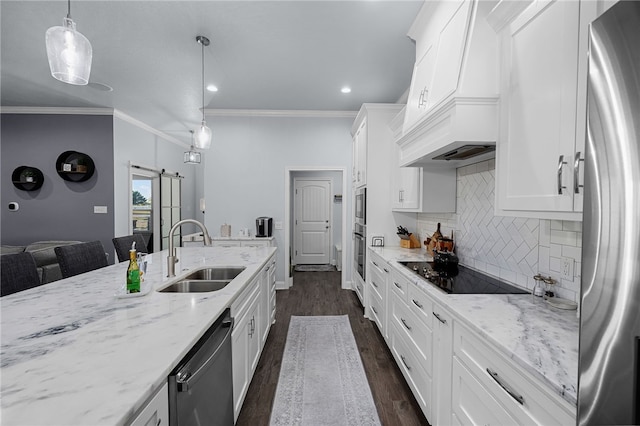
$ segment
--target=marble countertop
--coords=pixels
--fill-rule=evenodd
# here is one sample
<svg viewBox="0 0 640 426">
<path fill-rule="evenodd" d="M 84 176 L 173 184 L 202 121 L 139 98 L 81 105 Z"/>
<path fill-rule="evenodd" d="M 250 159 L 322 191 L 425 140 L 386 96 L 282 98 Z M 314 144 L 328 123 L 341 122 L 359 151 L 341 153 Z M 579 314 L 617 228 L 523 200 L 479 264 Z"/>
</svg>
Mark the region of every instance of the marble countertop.
<svg viewBox="0 0 640 426">
<path fill-rule="evenodd" d="M 191 270 L 204 266 L 246 266 L 245 270 L 225 288 L 217 292 L 184 294 L 155 292 L 176 278 L 166 278 L 166 251 L 149 255 L 143 291 L 148 285 L 151 291 L 142 297 L 116 298 L 124 283 L 128 261 L 1 298 L 0 307 L 2 312 L 0 365 L 1 383 L 1 423 L 8 425 L 121 425 L 126 423 L 146 402 L 190 349 L 260 270 L 277 248 L 270 247 L 193 247 L 176 249 L 180 260 L 176 267 L 177 279 L 184 277 Z"/>
<path fill-rule="evenodd" d="M 422 288 L 437 301 L 454 313 L 471 329 L 475 331 L 519 366 L 539 379 L 572 405 L 576 407 L 577 401 L 579 322 L 575 310 L 563 310 L 551 307 L 541 298 L 525 295 L 454 295 L 446 293 L 397 262 L 402 261 L 420 261 L 431 260 L 424 250 L 414 250 L 397 247 L 371 247 L 372 250 L 388 261 L 390 265 L 403 274 L 409 280 Z"/>
</svg>

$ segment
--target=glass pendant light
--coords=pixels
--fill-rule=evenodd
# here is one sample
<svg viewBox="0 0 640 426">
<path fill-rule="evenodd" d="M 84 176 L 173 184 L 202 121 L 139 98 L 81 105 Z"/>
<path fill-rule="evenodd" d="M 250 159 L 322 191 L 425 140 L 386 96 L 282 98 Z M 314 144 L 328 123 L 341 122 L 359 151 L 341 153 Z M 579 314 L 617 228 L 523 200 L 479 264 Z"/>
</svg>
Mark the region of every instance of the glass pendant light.
<svg viewBox="0 0 640 426">
<path fill-rule="evenodd" d="M 204 36 L 197 36 L 196 40 L 202 47 L 202 122 L 195 135 L 195 147 L 199 149 L 209 149 L 211 145 L 212 135 L 211 129 L 206 125 L 205 116 L 205 108 L 204 97 L 205 93 L 204 72 L 204 47 L 209 45 L 210 43 L 209 39 Z"/>
<path fill-rule="evenodd" d="M 193 140 L 194 138 L 194 132 L 195 131 L 191 130 L 192 138 L 192 143 L 189 151 L 184 152 L 184 163 L 187 164 L 200 164 L 201 162 L 201 153 L 198 152 L 194 150 Z"/>
<path fill-rule="evenodd" d="M 86 37 L 77 31 L 75 22 L 71 19 L 70 10 L 70 0 L 68 0 L 68 11 L 67 15 L 63 20 L 63 26 L 55 26 L 48 29 L 45 35 L 46 48 L 51 74 L 56 79 L 65 83 L 76 85 L 88 85 L 92 59 L 92 48 L 90 43 Z"/>
</svg>

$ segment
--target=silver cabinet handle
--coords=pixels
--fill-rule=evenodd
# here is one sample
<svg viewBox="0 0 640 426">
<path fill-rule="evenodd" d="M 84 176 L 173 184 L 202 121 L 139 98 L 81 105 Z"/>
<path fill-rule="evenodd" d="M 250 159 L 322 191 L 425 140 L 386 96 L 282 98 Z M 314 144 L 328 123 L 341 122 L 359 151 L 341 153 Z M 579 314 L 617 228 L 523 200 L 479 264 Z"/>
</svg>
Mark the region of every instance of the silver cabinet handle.
<svg viewBox="0 0 640 426">
<path fill-rule="evenodd" d="M 579 178 L 580 162 L 584 162 L 584 158 L 581 158 L 581 152 L 576 152 L 575 154 L 574 171 L 574 191 L 575 195 L 580 193 L 580 188 L 584 188 L 584 185 L 579 184 Z"/>
<path fill-rule="evenodd" d="M 376 288 L 378 288 L 378 285 L 373 281 L 371 281 L 372 285 Z"/>
<path fill-rule="evenodd" d="M 378 315 L 378 313 L 375 308 L 374 306 L 371 306 L 372 311 L 377 315 Z"/>
<path fill-rule="evenodd" d="M 383 267 L 383 270 L 387 273 L 389 273 L 389 270 Z"/>
<path fill-rule="evenodd" d="M 411 369 L 411 367 L 407 364 L 404 356 L 402 355 L 400 355 L 401 360 L 404 365 L 407 369 L 408 370 L 410 371 Z"/>
<path fill-rule="evenodd" d="M 402 190 L 399 190 L 398 195 L 398 202 L 402 202 Z"/>
<path fill-rule="evenodd" d="M 557 175 L 557 180 L 558 194 L 561 195 L 563 194 L 563 189 L 567 188 L 566 187 L 562 185 L 563 166 L 567 164 L 567 163 L 564 159 L 564 155 L 560 155 L 559 158 L 558 162 Z"/>
<path fill-rule="evenodd" d="M 491 377 L 513 398 L 519 403 L 522 405 L 524 404 L 524 398 L 520 395 L 515 393 L 510 387 L 503 383 L 501 381 L 499 378 L 497 373 L 489 368 L 485 369 Z"/>
<path fill-rule="evenodd" d="M 441 323 L 446 324 L 447 321 L 441 318 L 437 313 L 433 312 L 432 313 Z"/>
<path fill-rule="evenodd" d="M 414 299 L 412 299 L 412 301 L 418 308 L 423 309 L 423 304 L 422 306 L 419 302 Z M 435 313 L 434 314 L 435 316 Z"/>
<path fill-rule="evenodd" d="M 406 330 L 411 330 L 411 328 L 406 322 L 403 318 L 400 318 L 402 323 L 403 323 L 403 325 L 408 329 Z"/>
<path fill-rule="evenodd" d="M 402 290 L 402 288 L 398 283 L 394 281 L 395 282 L 393 282 L 396 287 L 401 290 Z"/>
<path fill-rule="evenodd" d="M 377 263 L 374 261 L 371 262 L 377 267 L 379 267 Z"/>
</svg>

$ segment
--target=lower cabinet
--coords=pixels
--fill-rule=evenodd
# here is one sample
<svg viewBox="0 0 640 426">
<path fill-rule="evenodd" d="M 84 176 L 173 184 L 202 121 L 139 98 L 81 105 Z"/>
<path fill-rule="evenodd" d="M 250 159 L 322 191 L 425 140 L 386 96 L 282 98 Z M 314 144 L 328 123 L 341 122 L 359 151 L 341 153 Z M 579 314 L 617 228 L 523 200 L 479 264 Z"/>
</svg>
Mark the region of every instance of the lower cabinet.
<svg viewBox="0 0 640 426">
<path fill-rule="evenodd" d="M 257 282 L 252 282 L 248 288 L 250 290 L 246 296 L 239 299 L 240 303 L 236 310 L 232 304 L 232 314 L 234 317 L 234 328 L 232 334 L 233 391 L 234 397 L 234 419 L 237 419 L 253 375 L 254 365 L 259 357 L 260 341 L 260 333 L 256 326 L 258 318 L 259 307 L 259 297 L 260 289 Z"/>
<path fill-rule="evenodd" d="M 390 272 L 390 268 L 385 260 L 371 251 L 367 263 L 367 292 L 365 310 L 365 315 L 375 321 L 383 337 L 387 340 L 388 336 L 387 321 L 387 283 Z"/>
<path fill-rule="evenodd" d="M 527 372 L 512 364 L 508 358 L 477 337 L 471 330 L 461 323 L 455 323 L 453 334 L 453 361 L 452 418 L 463 424 L 523 424 L 560 425 L 575 424 L 575 408 L 543 386 L 538 385 L 537 380 Z"/>
<path fill-rule="evenodd" d="M 231 313 L 234 318 L 234 327 L 232 334 L 233 392 L 234 400 L 234 420 L 237 420 L 267 337 L 269 332 L 275 310 L 275 286 L 275 256 L 273 256 L 234 302 L 231 307 Z"/>
<path fill-rule="evenodd" d="M 155 395 L 140 413 L 129 425 L 132 426 L 150 426 L 169 425 L 168 387 L 166 382 L 157 392 Z"/>
<path fill-rule="evenodd" d="M 372 282 L 382 282 L 382 276 L 386 277 L 386 292 L 377 291 L 381 288 L 370 285 L 372 318 L 380 327 L 380 307 L 387 307 L 387 343 L 401 371 L 428 421 L 435 425 L 467 425 L 471 424 L 488 425 L 558 425 L 575 424 L 575 408 L 529 373 L 525 371 L 470 328 L 452 311 L 418 285 L 407 278 L 390 262 L 384 264 L 391 272 L 384 276 L 385 267 L 376 269 L 370 264 Z M 381 257 L 374 253 L 369 258 L 379 266 L 384 265 Z"/>
</svg>

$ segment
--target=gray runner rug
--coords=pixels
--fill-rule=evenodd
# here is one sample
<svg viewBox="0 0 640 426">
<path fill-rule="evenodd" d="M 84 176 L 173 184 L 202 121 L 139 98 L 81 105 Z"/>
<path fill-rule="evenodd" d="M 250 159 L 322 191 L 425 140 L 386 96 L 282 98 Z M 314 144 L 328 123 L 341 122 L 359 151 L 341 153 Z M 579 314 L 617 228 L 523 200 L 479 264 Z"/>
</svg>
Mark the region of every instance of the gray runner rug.
<svg viewBox="0 0 640 426">
<path fill-rule="evenodd" d="M 298 272 L 329 272 L 338 270 L 334 265 L 326 264 L 313 264 L 309 265 L 296 265 L 294 270 Z"/>
<path fill-rule="evenodd" d="M 350 426 L 381 425 L 347 315 L 342 316 L 292 316 L 288 332 L 280 374 L 270 421 L 271 426 L 297 426 L 341 425 Z"/>
</svg>

